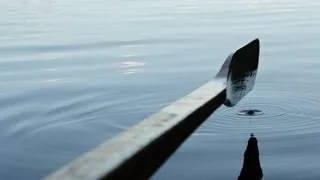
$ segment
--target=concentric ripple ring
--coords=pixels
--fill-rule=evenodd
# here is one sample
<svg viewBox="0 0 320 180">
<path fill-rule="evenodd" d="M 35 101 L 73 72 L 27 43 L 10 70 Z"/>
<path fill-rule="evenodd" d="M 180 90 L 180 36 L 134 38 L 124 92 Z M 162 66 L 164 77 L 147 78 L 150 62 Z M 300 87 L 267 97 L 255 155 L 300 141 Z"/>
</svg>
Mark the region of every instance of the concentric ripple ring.
<svg viewBox="0 0 320 180">
<path fill-rule="evenodd" d="M 233 108 L 222 107 L 214 113 L 208 121 L 203 124 L 201 128 L 197 131 L 196 135 L 233 136 L 247 136 L 252 132 L 260 137 L 262 136 L 267 137 L 290 136 L 294 135 L 315 133 L 320 132 L 320 117 L 317 117 L 320 105 L 320 99 L 317 95 L 288 92 L 275 92 L 268 90 L 263 91 L 253 92 L 240 102 Z M 252 110 L 257 110 L 258 115 L 252 115 L 242 114 L 251 109 Z"/>
</svg>

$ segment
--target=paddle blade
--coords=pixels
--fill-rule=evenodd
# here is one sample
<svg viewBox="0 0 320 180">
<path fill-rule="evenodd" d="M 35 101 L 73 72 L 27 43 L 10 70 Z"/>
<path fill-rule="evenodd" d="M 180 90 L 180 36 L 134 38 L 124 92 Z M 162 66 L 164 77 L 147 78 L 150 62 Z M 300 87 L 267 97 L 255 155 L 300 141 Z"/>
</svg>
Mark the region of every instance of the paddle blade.
<svg viewBox="0 0 320 180">
<path fill-rule="evenodd" d="M 252 90 L 255 83 L 256 76 L 258 67 L 259 59 L 260 44 L 259 39 L 256 39 L 239 49 L 234 53 L 229 56 L 228 59 L 231 59 L 228 71 L 226 86 L 226 92 L 227 96 L 224 105 L 230 107 L 234 106 L 247 94 Z"/>
</svg>

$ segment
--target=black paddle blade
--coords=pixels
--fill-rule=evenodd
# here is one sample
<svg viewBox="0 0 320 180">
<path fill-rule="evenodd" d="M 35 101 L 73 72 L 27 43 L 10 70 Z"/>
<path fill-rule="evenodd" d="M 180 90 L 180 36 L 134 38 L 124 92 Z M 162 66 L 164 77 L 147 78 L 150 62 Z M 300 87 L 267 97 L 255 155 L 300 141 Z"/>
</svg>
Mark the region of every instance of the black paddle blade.
<svg viewBox="0 0 320 180">
<path fill-rule="evenodd" d="M 260 44 L 259 39 L 255 39 L 248 44 L 239 49 L 234 53 L 229 56 L 225 62 L 225 66 L 229 63 L 226 86 L 227 94 L 226 100 L 224 104 L 229 107 L 236 105 L 242 98 L 252 90 L 255 83 L 256 76 L 258 68 L 260 48 Z M 221 76 L 223 73 L 225 76 L 225 71 L 220 70 L 220 71 L 217 75 Z"/>
</svg>

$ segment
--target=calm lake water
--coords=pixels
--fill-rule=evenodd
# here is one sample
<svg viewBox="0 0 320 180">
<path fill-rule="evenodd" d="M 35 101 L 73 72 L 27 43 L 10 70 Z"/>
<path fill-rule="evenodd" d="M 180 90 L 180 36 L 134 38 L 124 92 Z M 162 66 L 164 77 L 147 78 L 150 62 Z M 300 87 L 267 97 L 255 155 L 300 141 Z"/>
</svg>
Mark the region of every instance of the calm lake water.
<svg viewBox="0 0 320 180">
<path fill-rule="evenodd" d="M 49 173 L 72 160 L 105 140 L 117 134 L 210 80 L 216 73 L 227 56 L 234 50 L 256 38 L 260 38 L 261 49 L 259 70 L 254 90 L 234 108 L 222 107 L 214 114 L 197 131 L 158 172 L 153 179 L 207 180 L 216 179 L 222 180 L 236 179 L 241 169 L 244 149 L 250 133 L 254 132 L 259 140 L 260 158 L 265 180 L 289 179 L 294 180 L 311 180 L 320 179 L 320 63 L 320 1 L 276 0 L 160 0 L 156 1 L 138 0 L 10 0 L 0 0 L 0 160 L 0 179 L 10 180 L 15 179 L 35 180 L 45 176 Z M 237 112 L 246 108 L 255 108 L 264 111 L 263 115 L 250 118 L 237 115 Z"/>
</svg>

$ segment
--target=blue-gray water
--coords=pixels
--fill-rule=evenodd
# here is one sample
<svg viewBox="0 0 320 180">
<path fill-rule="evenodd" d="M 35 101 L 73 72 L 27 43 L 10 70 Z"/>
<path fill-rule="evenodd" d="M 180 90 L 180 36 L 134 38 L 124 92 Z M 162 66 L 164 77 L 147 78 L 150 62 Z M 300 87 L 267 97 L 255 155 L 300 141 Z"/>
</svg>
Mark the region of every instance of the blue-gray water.
<svg viewBox="0 0 320 180">
<path fill-rule="evenodd" d="M 173 1 L 167 0 L 150 1 L 146 0 L 77 0 L 0 0 L 0 179 L 39 179 L 97 145 L 106 139 L 115 135 L 208 81 L 217 71 L 225 59 L 232 51 L 256 38 L 260 38 L 261 44 L 260 64 L 255 89 L 237 106 L 231 109 L 222 107 L 214 114 L 197 131 L 159 171 L 153 179 L 207 180 L 212 179 L 236 179 L 241 169 L 243 152 L 250 133 L 254 132 L 260 142 L 260 158 L 265 180 L 289 179 L 294 180 L 311 180 L 320 178 L 320 63 L 319 59 L 320 55 L 320 0 L 301 1 L 295 0 L 177 0 Z M 250 118 L 237 115 L 237 112 L 246 108 L 254 108 L 264 111 L 263 115 Z"/>
</svg>

